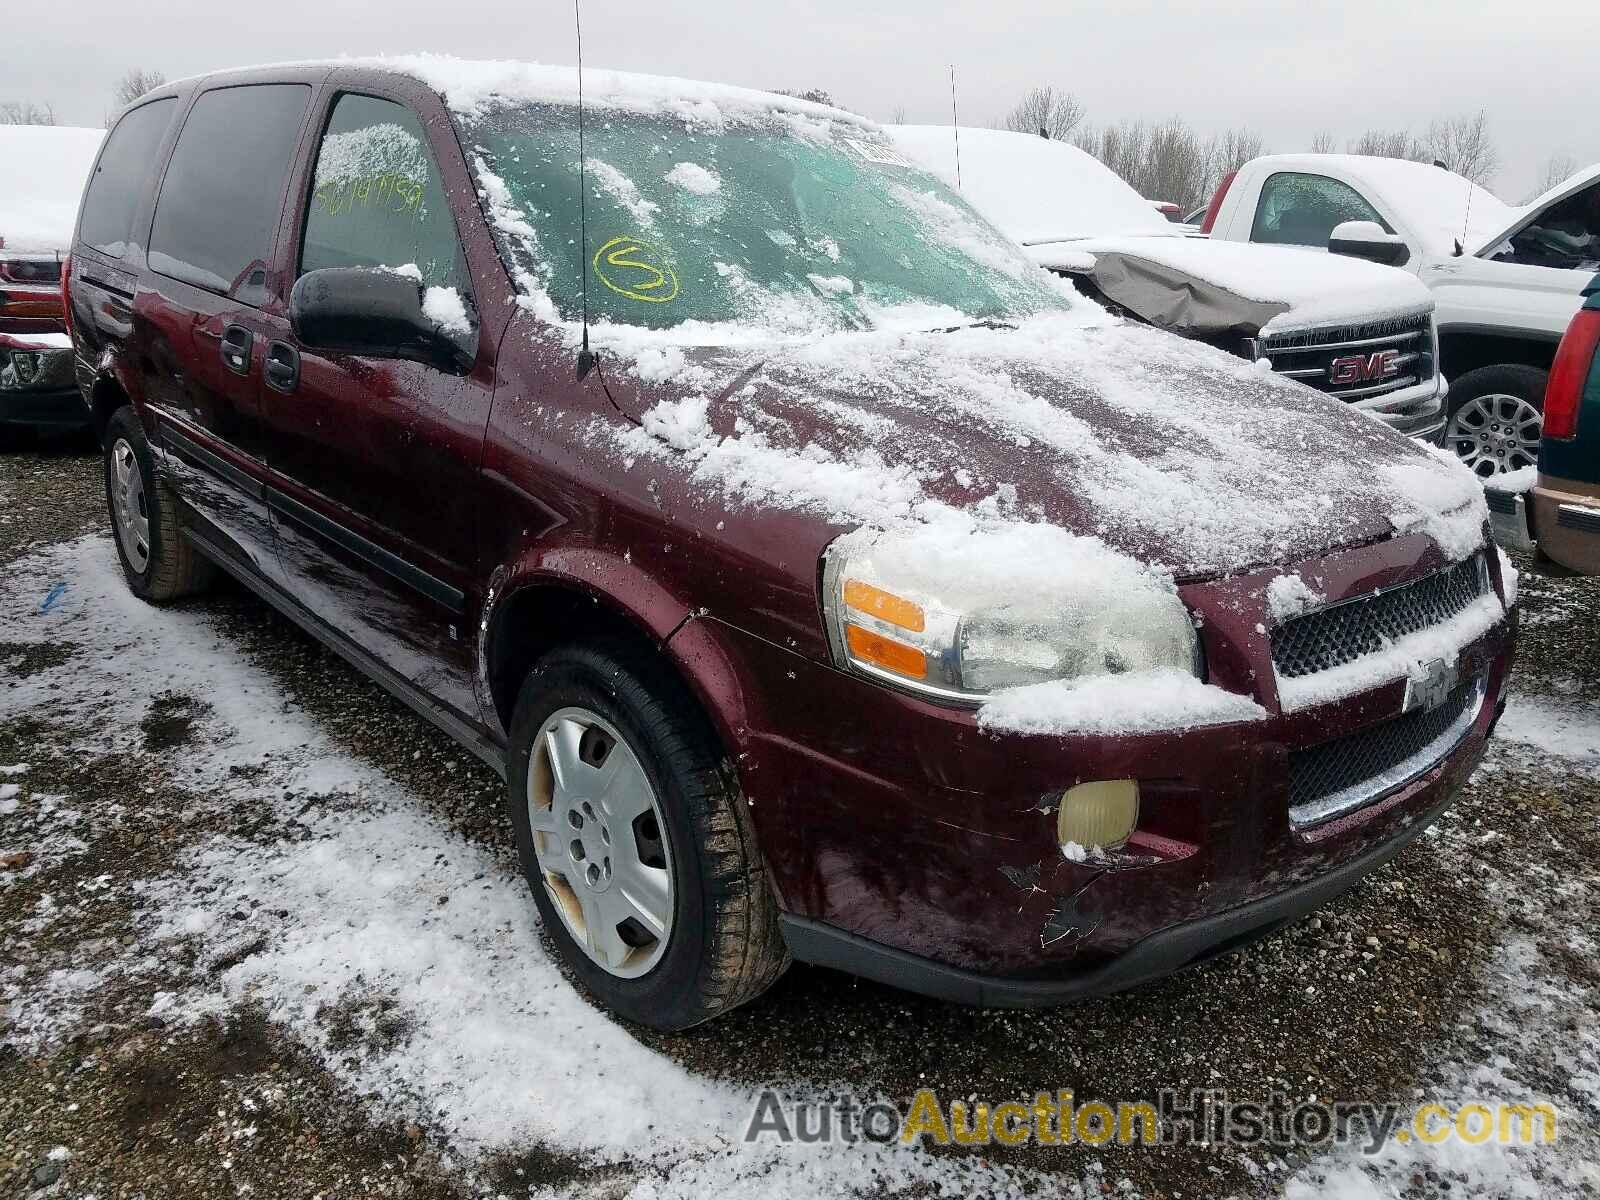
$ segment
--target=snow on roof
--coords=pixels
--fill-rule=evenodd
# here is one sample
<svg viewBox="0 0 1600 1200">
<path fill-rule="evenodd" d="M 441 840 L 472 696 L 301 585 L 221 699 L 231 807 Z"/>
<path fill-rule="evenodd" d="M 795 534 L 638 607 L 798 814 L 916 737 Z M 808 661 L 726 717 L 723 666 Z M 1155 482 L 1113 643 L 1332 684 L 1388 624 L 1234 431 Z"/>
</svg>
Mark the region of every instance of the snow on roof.
<svg viewBox="0 0 1600 1200">
<path fill-rule="evenodd" d="M 1433 311 L 1433 293 L 1412 273 L 1354 258 L 1323 253 L 1304 247 L 1272 246 L 1181 237 L 1130 237 L 1095 238 L 1068 243 L 1063 250 L 1094 255 L 1118 254 L 1144 259 L 1176 272 L 1202 279 L 1248 300 L 1285 304 L 1289 308 L 1262 326 L 1263 334 L 1350 321 L 1370 322 Z M 1056 246 L 1030 247 L 1028 253 L 1043 265 L 1054 265 Z"/>
<path fill-rule="evenodd" d="M 1430 254 L 1443 255 L 1453 254 L 1455 241 L 1462 238 L 1467 252 L 1474 251 L 1513 222 L 1517 212 L 1490 192 L 1456 173 L 1426 163 L 1375 156 L 1340 154 L 1286 154 L 1266 156 L 1253 161 L 1271 170 L 1290 170 L 1317 173 L 1340 172 L 1363 184 L 1368 198 L 1409 227 Z"/>
<path fill-rule="evenodd" d="M 877 129 L 876 123 L 843 110 L 779 94 L 730 85 L 588 67 L 583 70 L 583 98 L 586 108 L 649 114 L 672 113 L 694 123 L 715 127 L 749 122 L 774 112 Z M 416 78 L 440 94 L 453 111 L 472 116 L 501 104 L 577 104 L 579 75 L 575 67 L 543 65 L 519 60 L 471 60 L 425 53 L 400 56 L 336 60 L 329 65 L 391 71 Z"/>
<path fill-rule="evenodd" d="M 1025 244 L 1110 234 L 1139 234 L 1181 239 L 1182 233 L 1114 172 L 1089 154 L 1066 143 L 1014 132 L 964 127 L 960 129 L 960 189 L 964 198 L 1015 240 Z M 954 186 L 956 181 L 955 131 L 951 126 L 885 126 L 885 131 L 901 150 Z"/>
<path fill-rule="evenodd" d="M 104 136 L 104 130 L 72 127 L 0 125 L 0 160 L 6 164 L 4 186 L 0 188 L 0 237 L 8 250 L 48 252 L 69 250 L 83 189 Z"/>
</svg>

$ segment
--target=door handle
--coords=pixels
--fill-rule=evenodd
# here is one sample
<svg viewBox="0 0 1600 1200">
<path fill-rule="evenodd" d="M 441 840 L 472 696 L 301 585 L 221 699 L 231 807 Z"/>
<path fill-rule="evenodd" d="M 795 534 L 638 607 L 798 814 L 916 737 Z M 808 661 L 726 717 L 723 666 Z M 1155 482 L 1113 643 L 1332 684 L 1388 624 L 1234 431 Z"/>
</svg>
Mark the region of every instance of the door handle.
<svg viewBox="0 0 1600 1200">
<path fill-rule="evenodd" d="M 300 367 L 300 356 L 295 348 L 281 341 L 275 341 L 269 344 L 265 360 L 264 377 L 268 386 L 282 393 L 292 393 L 298 385 Z"/>
<path fill-rule="evenodd" d="M 225 365 L 230 370 L 239 375 L 249 375 L 253 345 L 253 332 L 244 327 L 231 324 L 225 327 L 220 344 L 220 352 Z"/>
</svg>

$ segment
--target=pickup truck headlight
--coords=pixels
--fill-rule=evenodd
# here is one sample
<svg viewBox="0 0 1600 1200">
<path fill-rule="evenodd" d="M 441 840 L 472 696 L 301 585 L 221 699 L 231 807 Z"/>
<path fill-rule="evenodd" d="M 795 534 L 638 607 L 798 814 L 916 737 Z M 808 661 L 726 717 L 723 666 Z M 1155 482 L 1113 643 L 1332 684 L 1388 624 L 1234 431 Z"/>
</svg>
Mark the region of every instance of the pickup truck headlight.
<svg viewBox="0 0 1600 1200">
<path fill-rule="evenodd" d="M 913 548 L 846 535 L 829 548 L 823 563 L 823 608 L 836 664 L 895 686 L 950 703 L 976 706 L 993 691 L 1044 682 L 1171 668 L 1202 675 L 1198 639 L 1190 616 L 1172 585 L 1096 544 L 1102 558 L 1121 561 L 1108 578 L 1096 572 L 1049 571 L 1047 564 L 1022 563 L 1002 553 L 989 571 L 981 552 L 966 564 L 959 555 L 946 562 L 918 560 Z"/>
</svg>

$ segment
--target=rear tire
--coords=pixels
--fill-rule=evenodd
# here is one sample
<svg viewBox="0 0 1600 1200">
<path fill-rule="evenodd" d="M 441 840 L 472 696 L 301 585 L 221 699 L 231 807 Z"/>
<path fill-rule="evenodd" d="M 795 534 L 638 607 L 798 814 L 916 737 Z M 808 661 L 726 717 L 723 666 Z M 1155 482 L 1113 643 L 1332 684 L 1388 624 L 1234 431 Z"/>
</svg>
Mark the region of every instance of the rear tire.
<svg viewBox="0 0 1600 1200">
<path fill-rule="evenodd" d="M 522 686 L 512 722 L 507 800 L 522 866 L 545 926 L 571 972 L 601 1004 L 623 1018 L 661 1030 L 679 1030 L 708 1020 L 762 994 L 790 963 L 751 823 L 734 775 L 693 698 L 660 663 L 627 642 L 608 641 L 556 650 L 537 663 Z M 668 878 L 663 937 L 654 938 L 647 926 L 626 915 L 626 903 L 614 895 L 643 859 L 657 879 Z M 588 772 L 573 784 L 571 771 L 552 769 L 572 760 L 561 739 L 568 738 Z M 610 798 L 629 787 L 649 793 L 635 802 Z M 625 946 L 621 956 L 596 946 L 621 930 L 611 947 Z M 620 764 L 607 787 L 598 780 L 614 761 Z"/>
<path fill-rule="evenodd" d="M 174 496 L 157 475 L 144 429 L 132 407 L 122 406 L 112 416 L 105 431 L 103 462 L 109 513 L 123 571 L 133 594 L 153 604 L 165 603 L 206 589 L 214 579 L 215 567 L 201 556 L 181 533 Z"/>
<path fill-rule="evenodd" d="M 1443 446 L 1483 479 L 1536 464 L 1542 424 L 1542 409 L 1548 374 L 1545 370 L 1521 364 L 1498 364 L 1472 370 L 1451 383 Z"/>
</svg>

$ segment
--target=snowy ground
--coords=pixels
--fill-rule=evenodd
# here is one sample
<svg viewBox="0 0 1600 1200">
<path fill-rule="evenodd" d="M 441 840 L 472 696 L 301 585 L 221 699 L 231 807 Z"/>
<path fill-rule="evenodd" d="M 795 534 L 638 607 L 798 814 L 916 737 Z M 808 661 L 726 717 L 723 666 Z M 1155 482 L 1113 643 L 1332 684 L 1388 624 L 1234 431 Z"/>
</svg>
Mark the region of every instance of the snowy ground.
<svg viewBox="0 0 1600 1200">
<path fill-rule="evenodd" d="M 759 1003 L 705 1029 L 670 1037 L 621 1027 L 572 990 L 542 943 L 525 885 L 513 868 L 494 778 L 251 599 L 231 591 L 172 610 L 151 610 L 126 593 L 108 537 L 93 531 L 93 460 L 62 457 L 28 467 L 80 520 L 42 512 L 37 490 L 0 521 L 0 859 L 0 992 L 6 1007 L 0 1074 L 0 1187 L 65 1195 L 587 1195 L 604 1196 L 1069 1195 L 1365 1197 L 1600 1195 L 1595 1128 L 1600 1112 L 1600 961 L 1597 957 L 1600 772 L 1600 586 L 1528 575 L 1524 679 L 1488 761 L 1437 833 L 1317 917 L 1249 951 L 1123 997 L 1040 1014 L 984 1013 L 924 1001 L 819 971 L 796 970 Z M 741 1135 L 764 1086 L 805 1097 L 844 1087 L 904 1104 L 918 1087 L 996 1100 L 1073 1087 L 1081 1098 L 1142 1099 L 1164 1086 L 1375 1100 L 1549 1099 L 1567 1119 L 1558 1144 L 1537 1150 L 1395 1146 L 1371 1160 L 1354 1151 L 1034 1148 L 980 1156 L 860 1146 L 746 1144 Z"/>
</svg>

